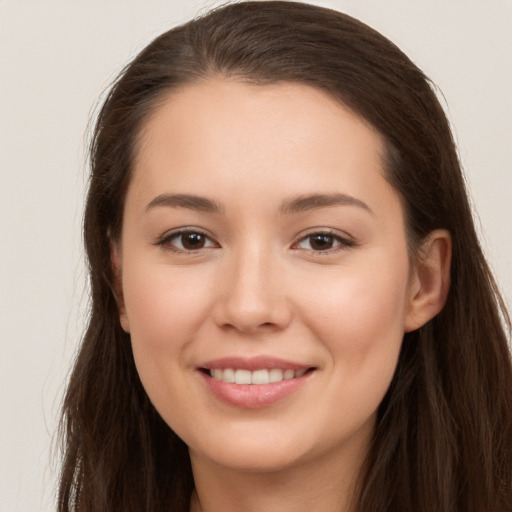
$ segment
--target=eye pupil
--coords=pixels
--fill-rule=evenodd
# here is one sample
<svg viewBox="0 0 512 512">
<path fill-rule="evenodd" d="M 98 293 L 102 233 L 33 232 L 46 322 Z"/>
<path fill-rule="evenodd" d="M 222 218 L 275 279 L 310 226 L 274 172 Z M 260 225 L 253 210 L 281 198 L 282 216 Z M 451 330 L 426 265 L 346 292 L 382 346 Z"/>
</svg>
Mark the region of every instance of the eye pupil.
<svg viewBox="0 0 512 512">
<path fill-rule="evenodd" d="M 205 236 L 199 233 L 188 233 L 183 235 L 182 236 L 182 244 L 185 249 L 198 249 L 202 248 L 205 244 Z"/>
<path fill-rule="evenodd" d="M 334 239 L 332 235 L 324 234 L 318 234 L 311 236 L 310 241 L 311 247 L 315 250 L 326 250 L 332 248 Z"/>
</svg>

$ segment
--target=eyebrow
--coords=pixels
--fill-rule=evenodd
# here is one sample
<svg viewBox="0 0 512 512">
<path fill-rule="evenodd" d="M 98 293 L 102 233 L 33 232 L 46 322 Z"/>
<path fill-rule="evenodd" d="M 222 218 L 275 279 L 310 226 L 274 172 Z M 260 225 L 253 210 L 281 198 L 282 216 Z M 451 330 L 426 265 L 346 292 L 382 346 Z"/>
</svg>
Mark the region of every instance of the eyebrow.
<svg viewBox="0 0 512 512">
<path fill-rule="evenodd" d="M 315 194 L 299 196 L 283 202 L 280 209 L 281 214 L 287 215 L 322 208 L 334 206 L 355 206 L 363 209 L 374 215 L 374 213 L 368 205 L 362 201 L 352 196 L 340 193 L 334 193 L 332 194 Z"/>
<path fill-rule="evenodd" d="M 283 201 L 279 210 L 282 215 L 288 215 L 323 208 L 335 206 L 355 206 L 363 209 L 374 215 L 374 213 L 366 203 L 350 195 L 338 193 L 332 194 L 318 194 L 302 195 Z M 146 211 L 158 207 L 184 208 L 207 213 L 222 214 L 224 210 L 223 206 L 216 202 L 205 197 L 188 194 L 161 194 L 153 199 L 146 207 Z"/>
<path fill-rule="evenodd" d="M 214 201 L 204 197 L 188 194 L 161 194 L 153 199 L 146 207 L 146 211 L 156 207 L 163 207 L 182 208 L 194 210 L 207 213 L 221 213 L 224 211 L 223 207 Z"/>
</svg>

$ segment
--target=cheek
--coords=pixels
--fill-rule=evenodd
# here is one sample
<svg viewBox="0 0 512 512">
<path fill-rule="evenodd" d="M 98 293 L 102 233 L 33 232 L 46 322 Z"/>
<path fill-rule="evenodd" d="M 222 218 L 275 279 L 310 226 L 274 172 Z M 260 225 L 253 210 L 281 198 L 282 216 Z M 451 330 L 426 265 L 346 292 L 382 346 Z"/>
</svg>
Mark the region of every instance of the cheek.
<svg viewBox="0 0 512 512">
<path fill-rule="evenodd" d="M 404 307 L 405 309 L 404 288 L 392 279 L 383 280 L 381 275 L 379 280 L 346 279 L 337 286 L 332 286 L 329 293 L 324 295 L 322 300 L 318 299 L 315 309 L 309 310 L 312 315 L 317 311 L 319 322 L 310 317 L 309 327 L 315 332 L 315 338 L 321 341 L 329 356 L 329 363 L 325 370 L 332 378 L 332 387 L 326 387 L 326 393 L 317 398 L 319 403 L 318 410 L 325 416 L 322 421 L 327 426 L 328 438 L 338 439 L 340 435 L 348 435 L 359 431 L 362 425 L 374 421 L 377 410 L 389 387 L 395 371 L 403 339 Z"/>
<path fill-rule="evenodd" d="M 182 340 L 182 343 L 199 328 L 209 304 L 208 279 L 200 272 L 191 272 L 187 269 L 171 269 L 165 265 L 134 266 L 133 270 L 128 266 L 123 270 L 124 298 L 132 337 L 157 346 L 162 343 L 166 348 L 176 340 Z"/>
<path fill-rule="evenodd" d="M 189 396 L 191 360 L 190 355 L 194 347 L 194 337 L 201 328 L 209 307 L 204 275 L 199 272 L 193 273 L 163 265 L 134 266 L 126 265 L 123 274 L 126 283 L 125 292 L 125 303 L 130 325 L 130 334 L 135 365 L 144 388 L 150 400 L 166 422 L 179 434 L 188 432 L 187 419 L 196 417 L 196 412 L 189 401 L 182 398 Z"/>
<path fill-rule="evenodd" d="M 137 369 L 146 391 L 154 403 L 166 402 L 168 397 L 162 396 L 177 388 L 175 378 L 189 367 L 190 359 L 189 355 L 193 347 L 194 337 L 202 327 L 209 308 L 209 294 L 206 289 L 205 278 L 200 272 L 192 273 L 162 265 L 132 267 L 127 264 L 123 271 L 125 305 L 129 322 L 133 353 Z"/>
<path fill-rule="evenodd" d="M 354 397 L 375 395 L 375 401 L 379 402 L 387 389 L 394 373 L 403 338 L 408 286 L 407 261 L 403 266 L 378 264 L 372 268 L 368 267 L 359 272 L 340 272 L 338 278 L 325 279 L 324 286 L 317 286 L 310 288 L 307 302 L 303 309 L 309 328 L 327 349 L 332 367 L 343 382 L 349 384 L 354 393 Z"/>
<path fill-rule="evenodd" d="M 330 274 L 325 274 L 322 279 L 315 279 L 315 286 L 308 286 L 308 291 L 303 293 L 305 300 L 303 310 L 310 313 L 310 320 L 329 337 L 328 333 L 337 333 L 338 343 L 344 346 L 358 348 L 364 349 L 365 344 L 371 344 L 387 337 L 396 338 L 396 334 L 403 335 L 404 322 L 407 305 L 408 286 L 407 261 L 399 261 L 394 265 L 382 262 L 357 268 L 337 268 Z"/>
</svg>

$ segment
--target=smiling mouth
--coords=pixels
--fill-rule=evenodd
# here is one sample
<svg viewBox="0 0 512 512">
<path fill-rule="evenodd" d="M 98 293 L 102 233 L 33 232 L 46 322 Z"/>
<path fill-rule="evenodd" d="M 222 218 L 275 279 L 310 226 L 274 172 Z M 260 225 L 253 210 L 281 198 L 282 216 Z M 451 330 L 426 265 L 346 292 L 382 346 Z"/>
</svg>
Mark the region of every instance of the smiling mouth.
<svg viewBox="0 0 512 512">
<path fill-rule="evenodd" d="M 248 385 L 264 385 L 299 378 L 314 370 L 314 368 L 288 369 L 272 368 L 274 369 L 261 369 L 253 370 L 229 368 L 221 369 L 205 369 L 203 371 L 212 378 L 216 380 L 231 384 Z"/>
<path fill-rule="evenodd" d="M 258 409 L 267 407 L 294 394 L 311 380 L 310 378 L 317 368 L 272 357 L 261 356 L 252 358 L 223 358 L 203 364 L 198 369 L 207 388 L 215 396 L 223 402 L 235 407 L 245 409 Z"/>
</svg>

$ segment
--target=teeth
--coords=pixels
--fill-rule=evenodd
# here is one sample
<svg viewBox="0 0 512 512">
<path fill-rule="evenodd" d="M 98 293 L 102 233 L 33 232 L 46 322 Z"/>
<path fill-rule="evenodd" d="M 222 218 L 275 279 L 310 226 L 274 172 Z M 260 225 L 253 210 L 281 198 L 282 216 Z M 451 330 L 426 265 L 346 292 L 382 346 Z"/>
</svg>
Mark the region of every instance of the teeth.
<svg viewBox="0 0 512 512">
<path fill-rule="evenodd" d="M 252 372 L 251 379 L 251 383 L 254 384 L 268 384 L 269 382 L 269 374 L 268 370 L 264 369 L 262 370 L 257 370 Z"/>
<path fill-rule="evenodd" d="M 214 369 L 210 370 L 210 374 L 214 379 L 223 381 L 227 383 L 246 384 L 262 385 L 300 377 L 306 373 L 307 369 L 294 370 L 290 369 L 262 369 L 253 371 L 242 369 L 236 369 L 229 368 L 225 369 Z"/>
<path fill-rule="evenodd" d="M 283 380 L 283 370 L 279 369 L 273 369 L 269 370 L 269 382 L 278 382 L 282 380 Z"/>
<path fill-rule="evenodd" d="M 286 369 L 288 370 L 285 370 L 283 376 L 285 380 L 288 380 L 294 378 L 295 374 L 295 371 L 290 369 Z"/>
<path fill-rule="evenodd" d="M 226 369 L 224 370 L 216 370 L 220 373 L 219 377 L 214 377 L 229 383 L 235 383 L 235 371 L 232 369 Z"/>
<path fill-rule="evenodd" d="M 251 372 L 248 370 L 241 369 L 237 369 L 235 372 L 235 383 L 238 384 L 251 384 Z"/>
</svg>

